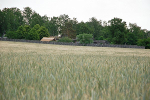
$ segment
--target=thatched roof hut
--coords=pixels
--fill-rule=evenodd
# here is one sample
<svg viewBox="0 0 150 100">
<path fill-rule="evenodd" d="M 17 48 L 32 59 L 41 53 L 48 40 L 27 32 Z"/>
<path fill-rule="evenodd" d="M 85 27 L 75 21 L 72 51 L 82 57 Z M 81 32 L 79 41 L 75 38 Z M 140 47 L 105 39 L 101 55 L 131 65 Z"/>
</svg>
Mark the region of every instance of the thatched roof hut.
<svg viewBox="0 0 150 100">
<path fill-rule="evenodd" d="M 44 37 L 40 40 L 43 42 L 45 42 L 56 41 L 55 37 Z"/>
</svg>

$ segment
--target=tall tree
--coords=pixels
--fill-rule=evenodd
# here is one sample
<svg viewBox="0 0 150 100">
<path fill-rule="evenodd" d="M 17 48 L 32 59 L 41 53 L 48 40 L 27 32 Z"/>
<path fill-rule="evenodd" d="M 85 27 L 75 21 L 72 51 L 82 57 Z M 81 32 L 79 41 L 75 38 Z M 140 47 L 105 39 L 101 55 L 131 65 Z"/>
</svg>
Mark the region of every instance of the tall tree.
<svg viewBox="0 0 150 100">
<path fill-rule="evenodd" d="M 60 26 L 64 26 L 65 24 L 66 23 L 70 21 L 70 19 L 68 15 L 62 14 L 64 15 L 60 15 L 59 18 L 59 24 Z"/>
<path fill-rule="evenodd" d="M 136 37 L 136 40 L 141 39 L 147 38 L 146 37 L 146 33 L 147 31 L 140 29 L 142 28 L 136 25 L 138 24 L 133 23 L 135 24 L 129 23 L 129 32 L 133 33 Z"/>
<path fill-rule="evenodd" d="M 101 31 L 101 35 L 104 39 L 108 39 L 109 38 L 109 34 L 108 23 L 105 21 L 103 21 L 102 30 Z"/>
<path fill-rule="evenodd" d="M 73 28 L 73 23 L 69 22 L 65 23 L 65 24 L 62 28 L 62 35 L 65 36 L 69 37 L 70 38 L 76 38 L 76 32 Z"/>
<path fill-rule="evenodd" d="M 41 27 L 44 23 L 44 20 L 43 19 L 39 14 L 34 11 L 32 14 L 30 21 L 31 22 L 29 22 L 31 27 L 34 27 L 34 25 L 39 24 Z"/>
<path fill-rule="evenodd" d="M 4 8 L 1 12 L 0 21 L 1 19 L 1 24 L 2 26 L 0 31 L 3 33 L 5 32 L 6 33 L 9 31 L 16 31 L 20 25 L 21 25 L 25 22 L 23 22 L 23 17 L 20 9 L 16 8 Z"/>
<path fill-rule="evenodd" d="M 4 32 L 4 25 L 3 27 L 4 23 L 4 16 L 2 11 L 0 9 L 0 36 L 2 36 Z"/>
<path fill-rule="evenodd" d="M 20 9 L 16 8 L 11 8 L 12 12 L 13 13 L 11 17 L 13 17 L 12 24 L 11 23 L 12 30 L 14 30 L 15 31 L 19 26 L 24 24 L 22 12 Z"/>
<path fill-rule="evenodd" d="M 101 36 L 102 36 L 102 31 L 101 33 L 102 29 L 102 21 L 101 20 L 99 21 L 95 18 L 93 17 L 89 19 L 91 20 L 88 22 L 89 28 L 90 26 L 93 30 L 93 34 L 92 32 L 94 38 L 97 39 Z"/>
<path fill-rule="evenodd" d="M 28 33 L 28 39 L 31 40 L 40 40 L 40 39 L 38 31 L 40 27 L 37 23 Z"/>
<path fill-rule="evenodd" d="M 47 24 L 50 35 L 55 36 L 57 36 L 59 34 L 59 30 L 58 27 L 59 29 L 59 25 L 58 21 L 59 21 L 58 17 L 52 17 L 48 24 Z"/>
<path fill-rule="evenodd" d="M 70 21 L 72 24 L 73 25 L 73 29 L 76 30 L 78 22 L 76 18 L 74 18 L 71 20 Z"/>
<path fill-rule="evenodd" d="M 42 25 L 47 28 L 49 33 L 50 33 L 50 18 L 45 15 L 43 16 L 42 17 Z"/>
<path fill-rule="evenodd" d="M 17 36 L 17 38 L 20 39 L 25 39 L 27 35 L 26 30 L 22 24 L 20 27 L 19 25 L 17 32 L 16 30 Z"/>
<path fill-rule="evenodd" d="M 77 35 L 85 33 L 88 34 L 92 34 L 94 30 L 91 30 L 93 29 L 86 24 L 88 23 L 81 22 L 79 23 L 78 23 L 76 27 L 76 31 Z"/>
<path fill-rule="evenodd" d="M 38 31 L 38 33 L 41 40 L 43 37 L 47 37 L 50 36 L 48 32 L 48 28 L 47 30 L 44 26 L 41 26 Z"/>
<path fill-rule="evenodd" d="M 127 35 L 127 44 L 130 45 L 136 45 L 137 41 L 136 35 L 134 33 L 130 32 L 128 32 Z"/>
<path fill-rule="evenodd" d="M 58 29 L 61 34 L 62 32 L 62 28 L 64 28 L 65 24 L 69 22 L 70 20 L 69 16 L 64 14 L 62 15 L 60 15 L 58 19 L 60 20 L 57 21 L 58 27 L 59 25 Z"/>
<path fill-rule="evenodd" d="M 123 20 L 119 18 L 115 18 L 113 19 L 112 19 L 108 21 L 109 25 L 109 31 L 110 35 L 109 39 L 110 37 L 110 42 L 112 42 L 116 44 L 122 44 L 126 43 L 126 39 L 127 29 L 126 22 L 122 21 Z"/>
<path fill-rule="evenodd" d="M 150 31 L 147 31 L 147 38 L 149 38 L 150 36 Z"/>
<path fill-rule="evenodd" d="M 32 17 L 33 12 L 31 8 L 29 7 L 25 7 L 23 13 L 25 24 L 30 25 L 31 15 Z"/>
</svg>

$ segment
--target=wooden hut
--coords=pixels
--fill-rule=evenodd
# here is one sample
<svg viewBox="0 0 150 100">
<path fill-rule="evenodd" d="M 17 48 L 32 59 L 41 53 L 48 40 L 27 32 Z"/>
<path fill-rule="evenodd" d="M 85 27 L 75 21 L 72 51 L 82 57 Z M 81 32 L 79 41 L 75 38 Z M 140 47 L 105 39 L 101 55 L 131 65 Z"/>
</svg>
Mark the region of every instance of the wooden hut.
<svg viewBox="0 0 150 100">
<path fill-rule="evenodd" d="M 45 42 L 56 41 L 55 37 L 44 37 L 40 40 L 43 42 Z"/>
</svg>

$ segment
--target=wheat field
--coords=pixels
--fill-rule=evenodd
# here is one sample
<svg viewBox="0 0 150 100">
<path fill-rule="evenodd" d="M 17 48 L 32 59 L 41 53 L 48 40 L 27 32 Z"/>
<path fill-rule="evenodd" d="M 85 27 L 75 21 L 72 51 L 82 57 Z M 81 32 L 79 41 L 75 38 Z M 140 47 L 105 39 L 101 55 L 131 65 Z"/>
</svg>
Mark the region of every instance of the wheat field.
<svg viewBox="0 0 150 100">
<path fill-rule="evenodd" d="M 150 50 L 148 49 L 119 48 L 101 47 L 73 46 L 54 45 L 48 44 L 24 43 L 18 42 L 12 42 L 0 41 L 0 100 L 150 100 Z"/>
</svg>

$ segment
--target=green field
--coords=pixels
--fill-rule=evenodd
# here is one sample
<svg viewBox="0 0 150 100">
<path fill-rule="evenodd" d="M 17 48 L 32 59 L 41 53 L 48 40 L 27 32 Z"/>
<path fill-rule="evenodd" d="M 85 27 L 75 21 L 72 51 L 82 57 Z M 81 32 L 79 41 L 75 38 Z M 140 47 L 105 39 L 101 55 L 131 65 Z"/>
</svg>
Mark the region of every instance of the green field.
<svg viewBox="0 0 150 100">
<path fill-rule="evenodd" d="M 66 46 L 58 45 L 42 44 L 30 43 L 12 42 L 0 41 L 0 100 L 150 100 L 150 49 L 142 49 L 120 48 L 95 47 L 77 46 Z"/>
</svg>

